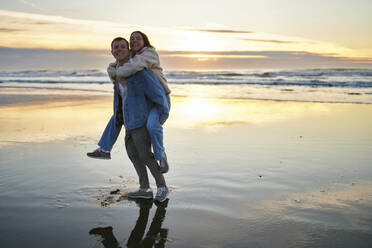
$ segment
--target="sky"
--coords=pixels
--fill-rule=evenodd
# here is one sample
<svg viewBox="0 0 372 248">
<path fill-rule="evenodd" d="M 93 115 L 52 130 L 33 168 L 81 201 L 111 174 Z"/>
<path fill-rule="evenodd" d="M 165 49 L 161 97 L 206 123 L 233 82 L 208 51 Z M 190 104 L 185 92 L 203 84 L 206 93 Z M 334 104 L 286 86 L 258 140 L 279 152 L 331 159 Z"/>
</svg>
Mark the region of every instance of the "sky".
<svg viewBox="0 0 372 248">
<path fill-rule="evenodd" d="M 102 1 L 48 0 L 1 0 L 0 5 L 0 70 L 57 68 L 62 69 L 84 68 L 89 69 L 105 67 L 112 59 L 110 53 L 110 41 L 117 36 L 129 38 L 131 31 L 140 30 L 147 34 L 160 55 L 162 66 L 166 69 L 240 69 L 263 68 L 343 68 L 347 67 L 372 68 L 372 1 L 364 0 L 233 0 L 226 1 L 214 0 L 192 0 L 182 1 L 168 0 L 150 1 L 146 0 L 136 1 L 110 0 Z"/>
</svg>

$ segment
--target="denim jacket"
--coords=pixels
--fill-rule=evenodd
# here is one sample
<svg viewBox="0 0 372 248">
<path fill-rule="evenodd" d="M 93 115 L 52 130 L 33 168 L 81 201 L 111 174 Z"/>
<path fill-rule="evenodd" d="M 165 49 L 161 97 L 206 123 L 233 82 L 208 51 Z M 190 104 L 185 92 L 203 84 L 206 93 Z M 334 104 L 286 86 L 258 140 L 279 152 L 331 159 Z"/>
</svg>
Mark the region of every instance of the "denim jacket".
<svg viewBox="0 0 372 248">
<path fill-rule="evenodd" d="M 150 70 L 144 69 L 127 78 L 126 92 L 124 99 L 120 99 L 119 90 L 116 83 L 114 88 L 115 92 L 114 97 L 114 113 L 117 113 L 117 108 L 121 107 L 124 118 L 124 125 L 126 130 L 130 130 L 141 127 L 146 125 L 147 120 L 150 110 L 154 107 L 158 110 L 159 116 L 159 121 L 162 123 L 166 121 L 169 115 L 169 107 L 165 93 L 162 86 L 158 80 Z M 119 107 L 121 101 L 123 103 Z"/>
</svg>

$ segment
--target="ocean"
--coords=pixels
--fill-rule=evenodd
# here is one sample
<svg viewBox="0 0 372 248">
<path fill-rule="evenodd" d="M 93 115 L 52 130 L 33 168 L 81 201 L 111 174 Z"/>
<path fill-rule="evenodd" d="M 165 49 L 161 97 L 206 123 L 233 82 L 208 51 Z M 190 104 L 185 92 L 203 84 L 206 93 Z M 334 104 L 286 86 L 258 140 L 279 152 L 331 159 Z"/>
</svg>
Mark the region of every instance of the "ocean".
<svg viewBox="0 0 372 248">
<path fill-rule="evenodd" d="M 372 103 L 372 69 L 307 69 L 305 70 L 237 70 L 215 71 L 165 71 L 165 75 L 172 90 L 172 95 L 177 96 L 212 98 L 247 99 L 257 99 L 291 101 L 329 102 L 362 103 L 368 104 Z M 25 71 L 0 71 L 0 88 L 31 88 L 93 91 L 112 93 L 112 84 L 104 70 L 88 70 L 68 71 L 46 70 L 29 70 Z"/>
</svg>

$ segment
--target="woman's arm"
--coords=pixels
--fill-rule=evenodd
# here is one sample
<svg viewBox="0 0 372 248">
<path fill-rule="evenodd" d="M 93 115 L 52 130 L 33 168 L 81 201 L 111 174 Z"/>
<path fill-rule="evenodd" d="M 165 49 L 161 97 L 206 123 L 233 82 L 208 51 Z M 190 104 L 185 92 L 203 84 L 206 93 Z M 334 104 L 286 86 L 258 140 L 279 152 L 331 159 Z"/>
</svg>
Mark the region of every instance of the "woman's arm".
<svg viewBox="0 0 372 248">
<path fill-rule="evenodd" d="M 116 76 L 125 78 L 133 75 L 137 72 L 142 70 L 146 68 L 149 69 L 155 65 L 159 65 L 159 57 L 155 49 L 147 47 L 148 48 L 145 48 L 143 52 L 139 54 L 137 54 L 122 66 L 118 67 L 116 72 Z"/>
</svg>

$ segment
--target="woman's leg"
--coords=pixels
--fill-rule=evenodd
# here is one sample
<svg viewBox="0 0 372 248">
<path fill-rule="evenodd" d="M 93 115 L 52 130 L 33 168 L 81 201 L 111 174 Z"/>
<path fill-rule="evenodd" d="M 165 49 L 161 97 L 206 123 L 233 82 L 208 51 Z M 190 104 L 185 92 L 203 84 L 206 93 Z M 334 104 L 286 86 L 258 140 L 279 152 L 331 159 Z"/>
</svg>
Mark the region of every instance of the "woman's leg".
<svg viewBox="0 0 372 248">
<path fill-rule="evenodd" d="M 115 116 L 114 114 L 111 118 L 104 131 L 99 142 L 98 141 L 98 146 L 107 151 L 111 151 L 111 150 L 117 139 L 119 135 L 121 130 L 121 126 L 117 126 L 115 123 Z"/>
<path fill-rule="evenodd" d="M 150 111 L 147 122 L 147 129 L 150 135 L 154 154 L 154 156 L 156 160 L 160 160 L 163 158 L 165 150 L 163 143 L 163 129 L 162 125 L 159 124 L 159 114 L 156 108 L 154 106 Z M 171 106 L 170 100 L 170 96 L 166 94 L 168 104 L 170 110 L 170 104 Z"/>
<path fill-rule="evenodd" d="M 157 110 L 154 106 L 150 111 L 147 122 L 147 129 L 151 138 L 152 147 L 153 147 L 154 156 L 156 160 L 161 160 L 164 152 L 163 139 L 163 129 L 162 125 L 159 124 L 159 115 Z"/>
</svg>

